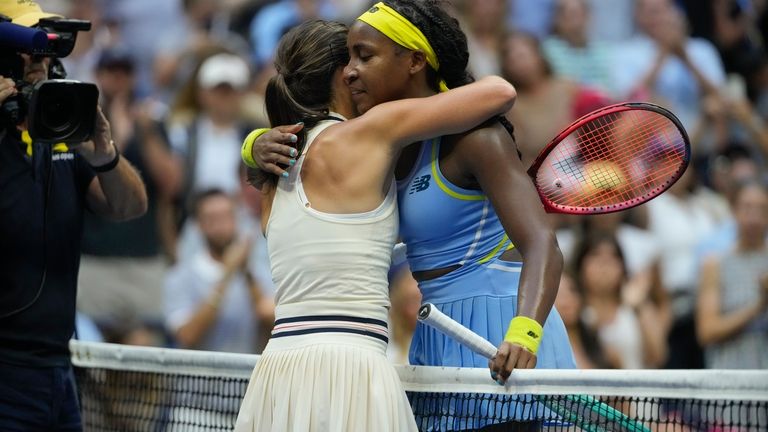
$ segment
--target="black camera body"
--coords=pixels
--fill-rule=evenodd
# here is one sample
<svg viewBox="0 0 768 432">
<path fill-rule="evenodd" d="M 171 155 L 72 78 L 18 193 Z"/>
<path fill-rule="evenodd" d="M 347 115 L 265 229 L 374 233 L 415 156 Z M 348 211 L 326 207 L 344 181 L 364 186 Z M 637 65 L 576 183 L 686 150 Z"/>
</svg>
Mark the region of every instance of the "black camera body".
<svg viewBox="0 0 768 432">
<path fill-rule="evenodd" d="M 89 21 L 42 19 L 36 28 L 29 28 L 11 23 L 7 17 L 0 15 L 0 75 L 15 80 L 18 92 L 15 96 L 7 98 L 0 107 L 0 120 L 4 128 L 15 128 L 26 120 L 29 133 L 33 140 L 45 143 L 61 143 L 74 144 L 89 140 L 93 134 L 96 117 L 99 92 L 95 84 L 66 80 L 66 73 L 59 59 L 68 56 L 74 47 L 78 31 L 89 31 L 91 26 Z M 33 84 L 25 80 L 25 62 L 21 54 L 37 57 L 49 57 L 50 61 L 47 79 L 39 81 Z"/>
</svg>

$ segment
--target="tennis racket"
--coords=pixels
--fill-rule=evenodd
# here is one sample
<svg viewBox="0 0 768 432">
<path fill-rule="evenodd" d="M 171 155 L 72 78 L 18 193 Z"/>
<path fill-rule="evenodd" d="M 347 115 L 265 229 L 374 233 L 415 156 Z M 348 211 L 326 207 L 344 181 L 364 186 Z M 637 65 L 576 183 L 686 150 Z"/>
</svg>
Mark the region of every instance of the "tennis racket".
<svg viewBox="0 0 768 432">
<path fill-rule="evenodd" d="M 600 214 L 625 210 L 651 200 L 671 187 L 684 173 L 690 161 L 691 153 L 689 138 L 680 121 L 669 110 L 653 104 L 629 102 L 604 107 L 581 117 L 555 137 L 542 151 L 528 170 L 547 212 L 571 214 Z"/>
<path fill-rule="evenodd" d="M 583 395 L 568 395 L 554 399 L 533 394 L 534 398 L 542 403 L 551 410 L 561 416 L 562 420 L 578 427 L 587 432 L 651 432 L 648 428 L 631 419 L 621 412 L 591 396 Z M 441 312 L 432 303 L 426 303 L 419 308 L 418 319 L 440 331 L 479 354 L 489 359 L 496 354 L 497 348 L 490 342 Z"/>
</svg>

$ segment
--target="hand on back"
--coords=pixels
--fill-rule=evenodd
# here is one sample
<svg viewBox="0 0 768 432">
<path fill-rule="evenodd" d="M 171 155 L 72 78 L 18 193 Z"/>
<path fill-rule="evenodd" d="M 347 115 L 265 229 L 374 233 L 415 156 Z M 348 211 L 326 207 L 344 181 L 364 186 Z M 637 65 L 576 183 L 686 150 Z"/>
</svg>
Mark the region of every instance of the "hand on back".
<svg viewBox="0 0 768 432">
<path fill-rule="evenodd" d="M 298 140 L 297 134 L 304 128 L 303 124 L 294 124 L 296 125 L 277 126 L 259 137 L 254 143 L 252 152 L 253 158 L 261 169 L 267 173 L 282 176 L 292 165 L 291 161 L 298 157 L 296 148 L 296 144 Z"/>
</svg>

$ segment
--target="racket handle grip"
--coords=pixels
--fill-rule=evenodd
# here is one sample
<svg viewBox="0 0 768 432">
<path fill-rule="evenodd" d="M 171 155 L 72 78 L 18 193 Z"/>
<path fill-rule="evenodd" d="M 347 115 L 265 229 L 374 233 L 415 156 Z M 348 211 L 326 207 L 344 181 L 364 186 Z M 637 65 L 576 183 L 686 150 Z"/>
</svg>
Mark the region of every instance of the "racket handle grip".
<svg viewBox="0 0 768 432">
<path fill-rule="evenodd" d="M 456 321 L 444 314 L 431 303 L 426 303 L 419 308 L 418 319 L 424 323 L 428 324 L 467 347 L 476 353 L 484 357 L 489 359 L 496 355 L 497 349 L 493 344 Z"/>
</svg>

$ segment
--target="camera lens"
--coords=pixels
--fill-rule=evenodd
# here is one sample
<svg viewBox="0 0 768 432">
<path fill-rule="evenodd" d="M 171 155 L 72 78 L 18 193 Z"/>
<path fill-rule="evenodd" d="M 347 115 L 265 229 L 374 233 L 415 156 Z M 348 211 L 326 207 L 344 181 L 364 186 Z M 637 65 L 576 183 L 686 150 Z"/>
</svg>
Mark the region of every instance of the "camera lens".
<svg viewBox="0 0 768 432">
<path fill-rule="evenodd" d="M 32 138 L 38 141 L 53 144 L 62 142 L 69 143 L 79 143 L 90 139 L 94 130 L 96 117 L 99 89 L 93 84 L 67 80 L 48 80 L 37 83 L 30 99 L 29 131 Z"/>
<path fill-rule="evenodd" d="M 46 93 L 44 98 L 39 105 L 41 112 L 40 118 L 42 127 L 60 136 L 66 136 L 78 128 L 82 114 L 80 104 L 76 95 L 71 86 L 64 85 L 57 87 Z"/>
</svg>

